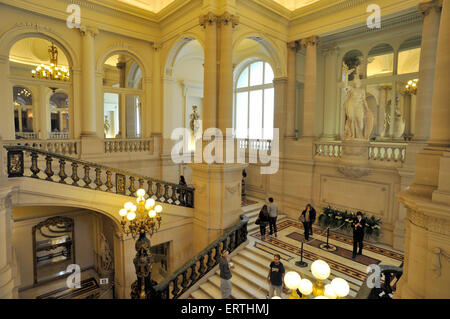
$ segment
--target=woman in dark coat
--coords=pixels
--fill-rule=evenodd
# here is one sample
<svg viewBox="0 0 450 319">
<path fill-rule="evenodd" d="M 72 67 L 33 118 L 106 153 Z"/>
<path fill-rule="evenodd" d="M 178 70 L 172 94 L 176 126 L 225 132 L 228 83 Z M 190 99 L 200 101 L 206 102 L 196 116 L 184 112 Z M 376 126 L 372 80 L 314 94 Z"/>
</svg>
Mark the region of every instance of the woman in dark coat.
<svg viewBox="0 0 450 319">
<path fill-rule="evenodd" d="M 269 222 L 269 216 L 268 209 L 267 205 L 264 205 L 261 210 L 258 217 L 260 229 L 261 239 L 265 239 L 266 237 L 266 228 Z"/>
</svg>

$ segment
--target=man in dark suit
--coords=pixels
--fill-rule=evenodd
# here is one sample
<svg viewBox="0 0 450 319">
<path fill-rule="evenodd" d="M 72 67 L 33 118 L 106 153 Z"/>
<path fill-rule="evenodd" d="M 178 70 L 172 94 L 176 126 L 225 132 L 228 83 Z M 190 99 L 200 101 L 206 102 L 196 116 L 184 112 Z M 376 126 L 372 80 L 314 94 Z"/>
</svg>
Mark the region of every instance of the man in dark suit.
<svg viewBox="0 0 450 319">
<path fill-rule="evenodd" d="M 358 255 L 362 255 L 363 241 L 365 225 L 365 221 L 362 217 L 362 214 L 359 210 L 356 215 L 356 217 L 352 223 L 353 235 L 353 253 L 352 258 L 355 258 L 357 254 Z M 359 250 L 357 250 L 358 246 L 359 244 Z"/>
</svg>

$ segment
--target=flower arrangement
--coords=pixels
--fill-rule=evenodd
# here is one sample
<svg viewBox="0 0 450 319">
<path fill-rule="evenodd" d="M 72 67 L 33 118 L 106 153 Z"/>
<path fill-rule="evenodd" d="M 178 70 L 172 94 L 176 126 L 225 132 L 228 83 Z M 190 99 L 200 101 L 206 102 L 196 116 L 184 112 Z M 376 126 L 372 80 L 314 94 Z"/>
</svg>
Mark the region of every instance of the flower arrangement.
<svg viewBox="0 0 450 319">
<path fill-rule="evenodd" d="M 349 232 L 352 231 L 351 225 L 353 221 L 356 216 L 356 213 L 345 211 L 340 211 L 329 206 L 324 208 L 318 219 L 319 225 L 325 228 L 328 227 L 332 228 L 336 228 L 342 226 L 341 229 L 345 230 Z M 365 231 L 365 235 L 377 239 L 380 234 L 380 225 L 382 224 L 381 219 L 377 219 L 375 216 L 367 217 L 363 212 L 363 218 L 365 218 L 366 224 Z"/>
</svg>

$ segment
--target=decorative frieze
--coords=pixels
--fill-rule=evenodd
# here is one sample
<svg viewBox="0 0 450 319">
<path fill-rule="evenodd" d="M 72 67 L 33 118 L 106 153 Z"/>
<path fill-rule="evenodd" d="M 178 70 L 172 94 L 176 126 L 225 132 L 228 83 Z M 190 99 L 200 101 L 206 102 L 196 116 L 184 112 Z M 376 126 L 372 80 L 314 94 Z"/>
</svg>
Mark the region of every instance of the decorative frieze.
<svg viewBox="0 0 450 319">
<path fill-rule="evenodd" d="M 416 226 L 424 229 L 430 232 L 446 236 L 450 236 L 450 219 L 441 218 L 432 216 L 428 216 L 421 212 L 415 211 L 411 209 L 408 209 L 408 218 L 410 222 Z"/>
</svg>

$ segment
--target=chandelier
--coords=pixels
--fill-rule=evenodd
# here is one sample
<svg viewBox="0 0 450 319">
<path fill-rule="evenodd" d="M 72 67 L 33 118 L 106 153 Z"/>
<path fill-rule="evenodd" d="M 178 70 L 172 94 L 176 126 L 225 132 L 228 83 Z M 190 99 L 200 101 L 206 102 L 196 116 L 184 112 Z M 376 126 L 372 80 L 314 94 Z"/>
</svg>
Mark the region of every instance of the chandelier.
<svg viewBox="0 0 450 319">
<path fill-rule="evenodd" d="M 58 51 L 56 46 L 52 43 L 48 50 L 49 54 L 50 62 L 50 66 L 42 64 L 38 65 L 35 69 L 31 71 L 33 79 L 34 78 L 53 80 L 59 80 L 66 81 L 70 80 L 70 73 L 68 69 L 64 66 L 60 67 L 57 66 L 58 55 Z"/>
<path fill-rule="evenodd" d="M 328 284 L 324 285 L 323 281 L 327 279 L 330 275 L 330 267 L 324 260 L 315 260 L 311 266 L 311 272 L 317 281 L 314 285 L 309 279 L 302 279 L 298 273 L 293 271 L 287 272 L 284 278 L 284 282 L 286 287 L 292 291 L 289 299 L 299 299 L 300 297 L 297 291 L 301 293 L 303 299 L 308 299 L 312 298 L 317 299 L 337 299 L 344 298 L 349 294 L 350 290 L 348 282 L 341 278 L 335 278 Z"/>
<path fill-rule="evenodd" d="M 415 95 L 417 91 L 417 87 L 418 79 L 413 79 L 415 80 L 409 80 L 405 88 L 406 93 L 411 95 Z"/>
<path fill-rule="evenodd" d="M 124 208 L 119 211 L 119 213 L 122 218 L 121 225 L 125 234 L 131 234 L 135 239 L 138 235 L 147 233 L 151 236 L 159 229 L 161 221 L 161 213 L 163 209 L 161 205 L 155 205 L 155 201 L 153 198 L 145 199 L 145 189 L 140 189 L 136 191 L 137 197 L 137 206 L 131 202 L 125 203 Z"/>
</svg>

